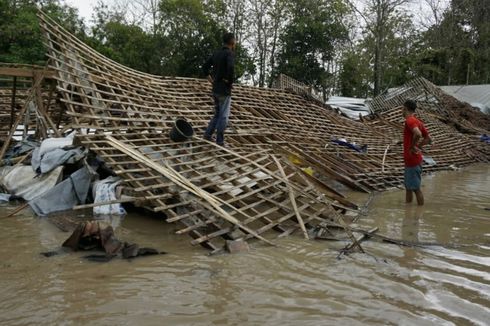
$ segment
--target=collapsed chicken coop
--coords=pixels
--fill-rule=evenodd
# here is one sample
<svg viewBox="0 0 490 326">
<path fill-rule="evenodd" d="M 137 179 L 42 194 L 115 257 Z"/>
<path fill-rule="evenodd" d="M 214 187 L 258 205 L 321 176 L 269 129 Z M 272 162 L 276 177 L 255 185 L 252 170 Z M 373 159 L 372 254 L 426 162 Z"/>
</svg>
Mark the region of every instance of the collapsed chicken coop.
<svg viewBox="0 0 490 326">
<path fill-rule="evenodd" d="M 180 226 L 177 233 L 191 235 L 191 244 L 199 244 L 216 252 L 222 250 L 224 240 L 257 238 L 271 244 L 275 235 L 281 237 L 297 233 L 307 238 L 315 237 L 315 230 L 326 225 L 346 226 L 342 217 L 358 213 L 358 207 L 350 201 L 346 192 L 352 190 L 367 192 L 380 191 L 401 186 L 403 173 L 401 137 L 403 122 L 398 106 L 408 97 L 415 98 L 423 105 L 421 114 L 434 139 L 434 145 L 426 150 L 436 163 L 428 165 L 426 171 L 442 170 L 477 162 L 489 162 L 489 148 L 476 137 L 486 128 L 476 127 L 469 121 L 455 120 L 447 106 L 448 97 L 426 81 L 417 81 L 428 87 L 420 89 L 408 87 L 391 98 L 376 98 L 371 104 L 376 114 L 367 120 L 355 121 L 341 116 L 317 99 L 290 89 L 237 86 L 233 89 L 232 114 L 226 136 L 227 147 L 218 146 L 200 137 L 213 110 L 210 84 L 204 80 L 187 78 L 154 76 L 127 68 L 101 55 L 69 33 L 47 16 L 39 13 L 40 24 L 44 34 L 49 59 L 47 67 L 37 70 L 41 77 L 34 78 L 18 108 L 2 100 L 2 130 L 8 130 L 2 149 L 2 158 L 7 151 L 14 134 L 32 115 L 35 120 L 27 125 L 39 126 L 33 134 L 39 139 L 64 136 L 75 131 L 75 143 L 95 153 L 113 173 L 121 178 L 128 199 L 165 217 L 166 221 Z M 184 119 L 192 125 L 197 134 L 184 142 L 174 142 L 168 137 L 177 119 Z M 20 137 L 25 138 L 33 132 L 23 132 Z M 87 207 L 91 205 L 81 201 L 79 205 Z M 49 77 L 52 82 L 40 84 Z"/>
</svg>

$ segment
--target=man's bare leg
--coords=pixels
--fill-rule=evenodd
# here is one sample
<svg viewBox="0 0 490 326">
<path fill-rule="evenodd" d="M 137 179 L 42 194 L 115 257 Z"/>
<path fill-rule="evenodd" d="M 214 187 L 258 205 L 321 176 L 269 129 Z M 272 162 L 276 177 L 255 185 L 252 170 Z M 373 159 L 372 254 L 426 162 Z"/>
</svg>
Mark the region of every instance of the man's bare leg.
<svg viewBox="0 0 490 326">
<path fill-rule="evenodd" d="M 411 203 L 413 200 L 413 193 L 412 191 L 407 189 L 406 192 L 406 203 Z"/>
<path fill-rule="evenodd" d="M 422 191 L 419 189 L 415 191 L 415 194 L 417 199 L 417 203 L 419 206 L 423 206 L 424 204 L 424 197 Z"/>
</svg>

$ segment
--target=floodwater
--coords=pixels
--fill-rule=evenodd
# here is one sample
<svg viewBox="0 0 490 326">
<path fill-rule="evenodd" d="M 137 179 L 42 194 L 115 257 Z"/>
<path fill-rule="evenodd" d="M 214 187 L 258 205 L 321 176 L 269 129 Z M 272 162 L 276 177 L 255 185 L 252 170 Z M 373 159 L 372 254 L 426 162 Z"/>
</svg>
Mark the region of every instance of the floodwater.
<svg viewBox="0 0 490 326">
<path fill-rule="evenodd" d="M 488 325 L 490 320 L 490 211 L 484 208 L 490 208 L 490 165 L 479 165 L 452 172 L 442 172 L 424 179 L 426 207 L 405 206 L 403 192 L 396 191 L 379 194 L 374 199 L 367 215 L 358 220 L 358 224 L 366 228 L 379 225 L 381 234 L 412 241 L 437 242 L 451 245 L 450 247 L 410 248 L 372 241 L 362 243 L 367 254 L 356 253 L 337 260 L 338 251 L 345 243 L 322 241 L 307 241 L 300 238 L 300 234 L 279 241 L 280 249 L 255 244 L 250 253 L 209 257 L 204 249 L 191 247 L 187 237 L 174 235 L 174 228 L 155 218 L 133 215 L 126 217 L 117 232 L 120 238 L 169 252 L 165 255 L 139 258 L 131 261 L 115 260 L 108 263 L 93 263 L 80 258 L 84 253 L 64 254 L 47 258 L 39 253 L 57 249 L 68 234 L 61 231 L 45 219 L 35 218 L 27 211 L 13 218 L 0 219 L 0 325 L 328 325 L 355 325 L 378 324 L 411 325 Z M 13 207 L 4 207 L 0 213 L 4 215 Z M 358 196 L 361 201 L 367 196 Z"/>
</svg>

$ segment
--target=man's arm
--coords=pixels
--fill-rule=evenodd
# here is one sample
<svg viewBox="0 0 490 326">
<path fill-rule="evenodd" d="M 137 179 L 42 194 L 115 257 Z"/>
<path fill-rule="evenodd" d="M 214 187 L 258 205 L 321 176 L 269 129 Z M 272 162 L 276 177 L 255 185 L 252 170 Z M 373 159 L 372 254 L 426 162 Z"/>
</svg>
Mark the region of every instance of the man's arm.
<svg viewBox="0 0 490 326">
<path fill-rule="evenodd" d="M 432 143 L 432 140 L 430 136 L 426 136 L 428 137 L 424 137 L 422 141 L 420 142 L 419 147 L 422 148 L 424 146 Z"/>
<path fill-rule="evenodd" d="M 225 82 L 229 84 L 232 84 L 234 81 L 234 58 L 232 54 L 229 54 L 226 59 L 226 75 L 224 79 Z"/>
<path fill-rule="evenodd" d="M 423 139 L 420 142 L 419 147 L 421 148 L 426 145 L 432 143 L 432 140 L 427 130 L 423 124 L 420 129 L 422 136 Z"/>
<path fill-rule="evenodd" d="M 413 136 L 410 151 L 414 153 L 418 152 L 419 151 L 417 147 L 421 146 L 420 145 L 419 143 L 422 138 L 423 138 L 422 133 L 418 127 L 414 127 L 412 130 Z"/>
<path fill-rule="evenodd" d="M 202 68 L 202 70 L 209 82 L 213 83 L 213 79 L 211 75 L 210 76 L 211 70 L 212 65 L 213 67 L 213 56 L 210 56 L 204 64 Z"/>
</svg>

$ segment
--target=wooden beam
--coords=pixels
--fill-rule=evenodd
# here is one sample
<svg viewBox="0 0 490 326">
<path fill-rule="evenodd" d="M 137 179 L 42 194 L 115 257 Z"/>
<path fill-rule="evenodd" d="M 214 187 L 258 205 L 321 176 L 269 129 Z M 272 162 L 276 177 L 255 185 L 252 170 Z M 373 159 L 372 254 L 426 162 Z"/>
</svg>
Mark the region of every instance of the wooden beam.
<svg viewBox="0 0 490 326">
<path fill-rule="evenodd" d="M 13 85 L 11 103 L 11 110 L 10 123 L 9 128 L 12 128 L 13 122 L 14 124 L 15 114 L 16 95 L 17 87 L 17 76 L 14 76 L 13 79 Z"/>
<path fill-rule="evenodd" d="M 51 69 L 46 71 L 47 72 L 43 72 L 43 69 L 28 69 L 20 68 L 4 67 L 0 67 L 0 76 L 22 77 L 33 78 L 36 74 L 43 74 L 45 79 L 52 79 L 56 76 L 55 71 Z"/>
<path fill-rule="evenodd" d="M 277 166 L 280 172 L 282 177 L 284 178 L 288 189 L 289 198 L 295 212 L 296 217 L 305 238 L 305 239 L 309 240 L 309 237 L 303 220 L 297 206 L 294 193 L 286 174 L 282 166 L 277 158 L 273 155 L 271 155 Z"/>
</svg>

